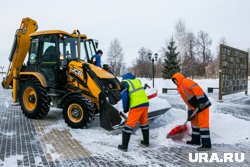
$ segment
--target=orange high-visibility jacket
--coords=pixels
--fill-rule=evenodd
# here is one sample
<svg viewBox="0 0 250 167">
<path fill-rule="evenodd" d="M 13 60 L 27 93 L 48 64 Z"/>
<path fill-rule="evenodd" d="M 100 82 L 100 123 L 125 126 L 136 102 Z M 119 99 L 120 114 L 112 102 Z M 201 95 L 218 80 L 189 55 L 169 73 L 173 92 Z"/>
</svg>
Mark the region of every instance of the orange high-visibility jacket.
<svg viewBox="0 0 250 167">
<path fill-rule="evenodd" d="M 202 103 L 206 104 L 206 108 L 210 106 L 211 104 L 211 103 L 206 95 L 201 88 L 197 83 L 190 79 L 185 78 L 181 73 L 175 73 L 172 77 L 172 79 L 176 79 L 178 83 L 177 84 L 178 88 L 177 88 L 182 98 L 188 106 L 189 110 L 191 109 L 193 110 L 198 107 L 200 106 L 198 105 Z"/>
</svg>

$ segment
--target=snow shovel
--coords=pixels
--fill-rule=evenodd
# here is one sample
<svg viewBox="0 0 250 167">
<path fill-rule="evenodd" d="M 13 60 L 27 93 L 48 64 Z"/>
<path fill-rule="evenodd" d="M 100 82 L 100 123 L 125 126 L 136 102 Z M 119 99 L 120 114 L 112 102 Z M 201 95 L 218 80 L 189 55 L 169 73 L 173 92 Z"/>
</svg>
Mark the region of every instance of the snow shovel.
<svg viewBox="0 0 250 167">
<path fill-rule="evenodd" d="M 187 126 L 188 118 L 183 125 L 179 125 L 174 128 L 168 133 L 167 138 L 178 139 L 184 138 L 182 137 L 184 136 L 186 131 L 187 131 L 188 127 Z M 199 110 L 197 107 L 190 117 L 193 117 Z"/>
<path fill-rule="evenodd" d="M 127 116 L 122 112 L 120 110 L 119 115 L 125 120 L 118 125 L 116 125 L 111 128 L 116 129 L 122 128 L 125 124 L 127 120 Z"/>
<path fill-rule="evenodd" d="M 150 99 L 157 97 L 157 93 L 159 92 L 154 92 L 156 93 L 153 93 L 147 96 L 149 100 Z"/>
</svg>

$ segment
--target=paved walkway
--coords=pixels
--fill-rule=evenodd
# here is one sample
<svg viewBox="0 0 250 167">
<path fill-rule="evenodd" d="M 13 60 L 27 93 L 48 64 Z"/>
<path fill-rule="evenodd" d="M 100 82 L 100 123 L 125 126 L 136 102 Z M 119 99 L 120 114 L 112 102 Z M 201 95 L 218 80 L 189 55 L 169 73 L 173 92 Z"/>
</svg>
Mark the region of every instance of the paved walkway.
<svg viewBox="0 0 250 167">
<path fill-rule="evenodd" d="M 46 131 L 46 126 L 53 126 L 53 124 L 57 118 L 48 117 L 42 120 L 30 120 L 23 116 L 19 107 L 12 107 L 6 108 L 1 105 L 2 111 L 0 114 L 0 135 L 1 143 L 0 164 L 4 165 L 4 161 L 8 161 L 8 159 L 14 160 L 18 166 L 133 166 L 133 164 L 128 164 L 125 162 L 120 160 L 112 154 L 98 155 L 92 156 L 88 150 L 76 140 L 72 138 L 68 130 L 60 130 L 54 129 L 50 131 Z M 195 149 L 191 147 L 165 147 L 153 146 L 152 148 L 143 150 L 142 153 L 149 159 L 144 163 L 138 166 L 166 166 L 170 165 L 179 166 L 200 166 L 200 164 L 189 163 L 188 158 L 188 153 L 195 153 Z M 250 166 L 250 146 L 248 145 L 240 144 L 236 146 L 228 145 L 215 145 L 212 152 L 219 152 L 221 154 L 225 152 L 242 152 L 246 153 L 246 159 L 244 163 L 239 166 Z M 239 164 L 230 163 L 226 164 L 222 163 L 218 163 L 216 166 L 238 166 Z M 134 155 L 124 154 L 125 158 L 132 159 Z M 216 163 L 206 164 L 206 166 L 215 166 Z"/>
<path fill-rule="evenodd" d="M 194 153 L 196 152 L 195 148 L 184 145 L 181 145 L 173 147 L 163 147 L 156 144 L 147 149 L 142 149 L 141 153 L 144 158 L 140 163 L 138 157 L 133 157 L 133 152 L 125 154 L 121 153 L 122 158 L 111 153 L 99 154 L 93 154 L 85 148 L 85 146 L 71 136 L 71 134 L 68 129 L 63 129 L 53 128 L 61 117 L 57 117 L 52 114 L 41 120 L 32 120 L 25 117 L 22 113 L 19 107 L 6 106 L 3 102 L 0 106 L 1 110 L 0 115 L 0 166 L 35 166 L 41 167 L 44 166 L 91 166 L 168 166 L 184 166 L 182 167 L 195 166 L 243 166 L 250 167 L 250 145 L 245 143 L 234 145 L 214 145 L 213 150 L 209 154 L 213 152 L 218 152 L 219 156 L 226 152 L 245 153 L 246 157 L 244 163 L 193 163 L 189 162 L 188 157 L 189 153 Z M 250 114 L 244 114 L 245 117 L 250 117 Z M 51 127 L 49 131 L 47 127 Z M 132 162 L 138 162 L 136 163 L 130 163 Z"/>
</svg>

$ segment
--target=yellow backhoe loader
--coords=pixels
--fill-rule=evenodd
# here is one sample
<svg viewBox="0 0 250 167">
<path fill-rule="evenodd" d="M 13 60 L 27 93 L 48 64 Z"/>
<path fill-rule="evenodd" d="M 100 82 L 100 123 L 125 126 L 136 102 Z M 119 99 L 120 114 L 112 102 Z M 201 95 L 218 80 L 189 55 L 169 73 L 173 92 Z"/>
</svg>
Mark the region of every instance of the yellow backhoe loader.
<svg viewBox="0 0 250 167">
<path fill-rule="evenodd" d="M 58 108 L 62 108 L 65 121 L 71 128 L 86 128 L 94 119 L 96 114 L 100 114 L 100 126 L 107 130 L 112 130 L 116 127 L 121 127 L 121 119 L 120 114 L 124 119 L 124 115 L 112 106 L 116 104 L 121 99 L 120 94 L 122 89 L 121 84 L 108 65 L 104 65 L 102 69 L 90 63 L 92 57 L 96 52 L 98 44 L 95 40 L 88 38 L 85 34 L 81 34 L 77 29 L 73 33 L 69 33 L 59 30 L 36 31 L 38 28 L 37 22 L 29 18 L 23 18 L 20 28 L 16 32 L 13 45 L 9 57 L 10 64 L 6 76 L 2 83 L 3 88 L 8 89 L 12 89 L 12 93 L 13 105 L 20 105 L 23 112 L 28 118 L 37 119 L 43 118 L 48 114 L 51 105 Z M 148 115 L 150 120 L 166 112 L 171 107 L 167 107 L 156 111 L 150 111 Z"/>
<path fill-rule="evenodd" d="M 3 88 L 8 89 L 12 89 L 13 105 L 20 105 L 23 112 L 28 118 L 37 119 L 45 117 L 48 113 L 52 104 L 55 106 L 63 109 L 63 116 L 67 124 L 73 128 L 85 128 L 93 121 L 95 114 L 100 113 L 100 126 L 107 130 L 112 130 L 114 126 L 120 123 L 121 119 L 119 113 L 112 105 L 116 104 L 120 99 L 121 85 L 119 81 L 107 65 L 101 68 L 89 63 L 91 58 L 96 52 L 96 48 L 98 44 L 95 40 L 89 39 L 86 35 L 82 34 L 77 30 L 72 33 L 68 33 L 63 31 L 57 30 L 35 32 L 38 28 L 37 22 L 29 18 L 24 18 L 19 29 L 16 32 L 14 41 L 9 58 L 10 66 L 5 78 L 2 83 Z"/>
</svg>

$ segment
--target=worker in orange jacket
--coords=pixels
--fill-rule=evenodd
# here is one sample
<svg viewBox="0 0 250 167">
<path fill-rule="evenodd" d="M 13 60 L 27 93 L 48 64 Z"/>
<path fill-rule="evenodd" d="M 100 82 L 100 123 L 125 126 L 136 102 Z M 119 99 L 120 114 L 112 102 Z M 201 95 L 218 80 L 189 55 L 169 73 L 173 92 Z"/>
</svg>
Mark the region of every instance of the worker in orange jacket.
<svg viewBox="0 0 250 167">
<path fill-rule="evenodd" d="M 190 79 L 185 78 L 181 73 L 175 73 L 172 77 L 173 82 L 177 85 L 178 92 L 179 92 L 182 98 L 187 105 L 188 107 L 188 117 L 190 122 L 191 120 L 192 132 L 192 137 L 191 141 L 187 141 L 187 144 L 194 145 L 202 145 L 196 149 L 199 151 L 203 151 L 210 150 L 211 148 L 211 143 L 209 127 L 209 107 L 211 103 L 206 95 L 201 88 L 197 83 Z M 192 113 L 194 112 L 197 107 L 199 109 L 198 113 L 191 118 Z"/>
</svg>

